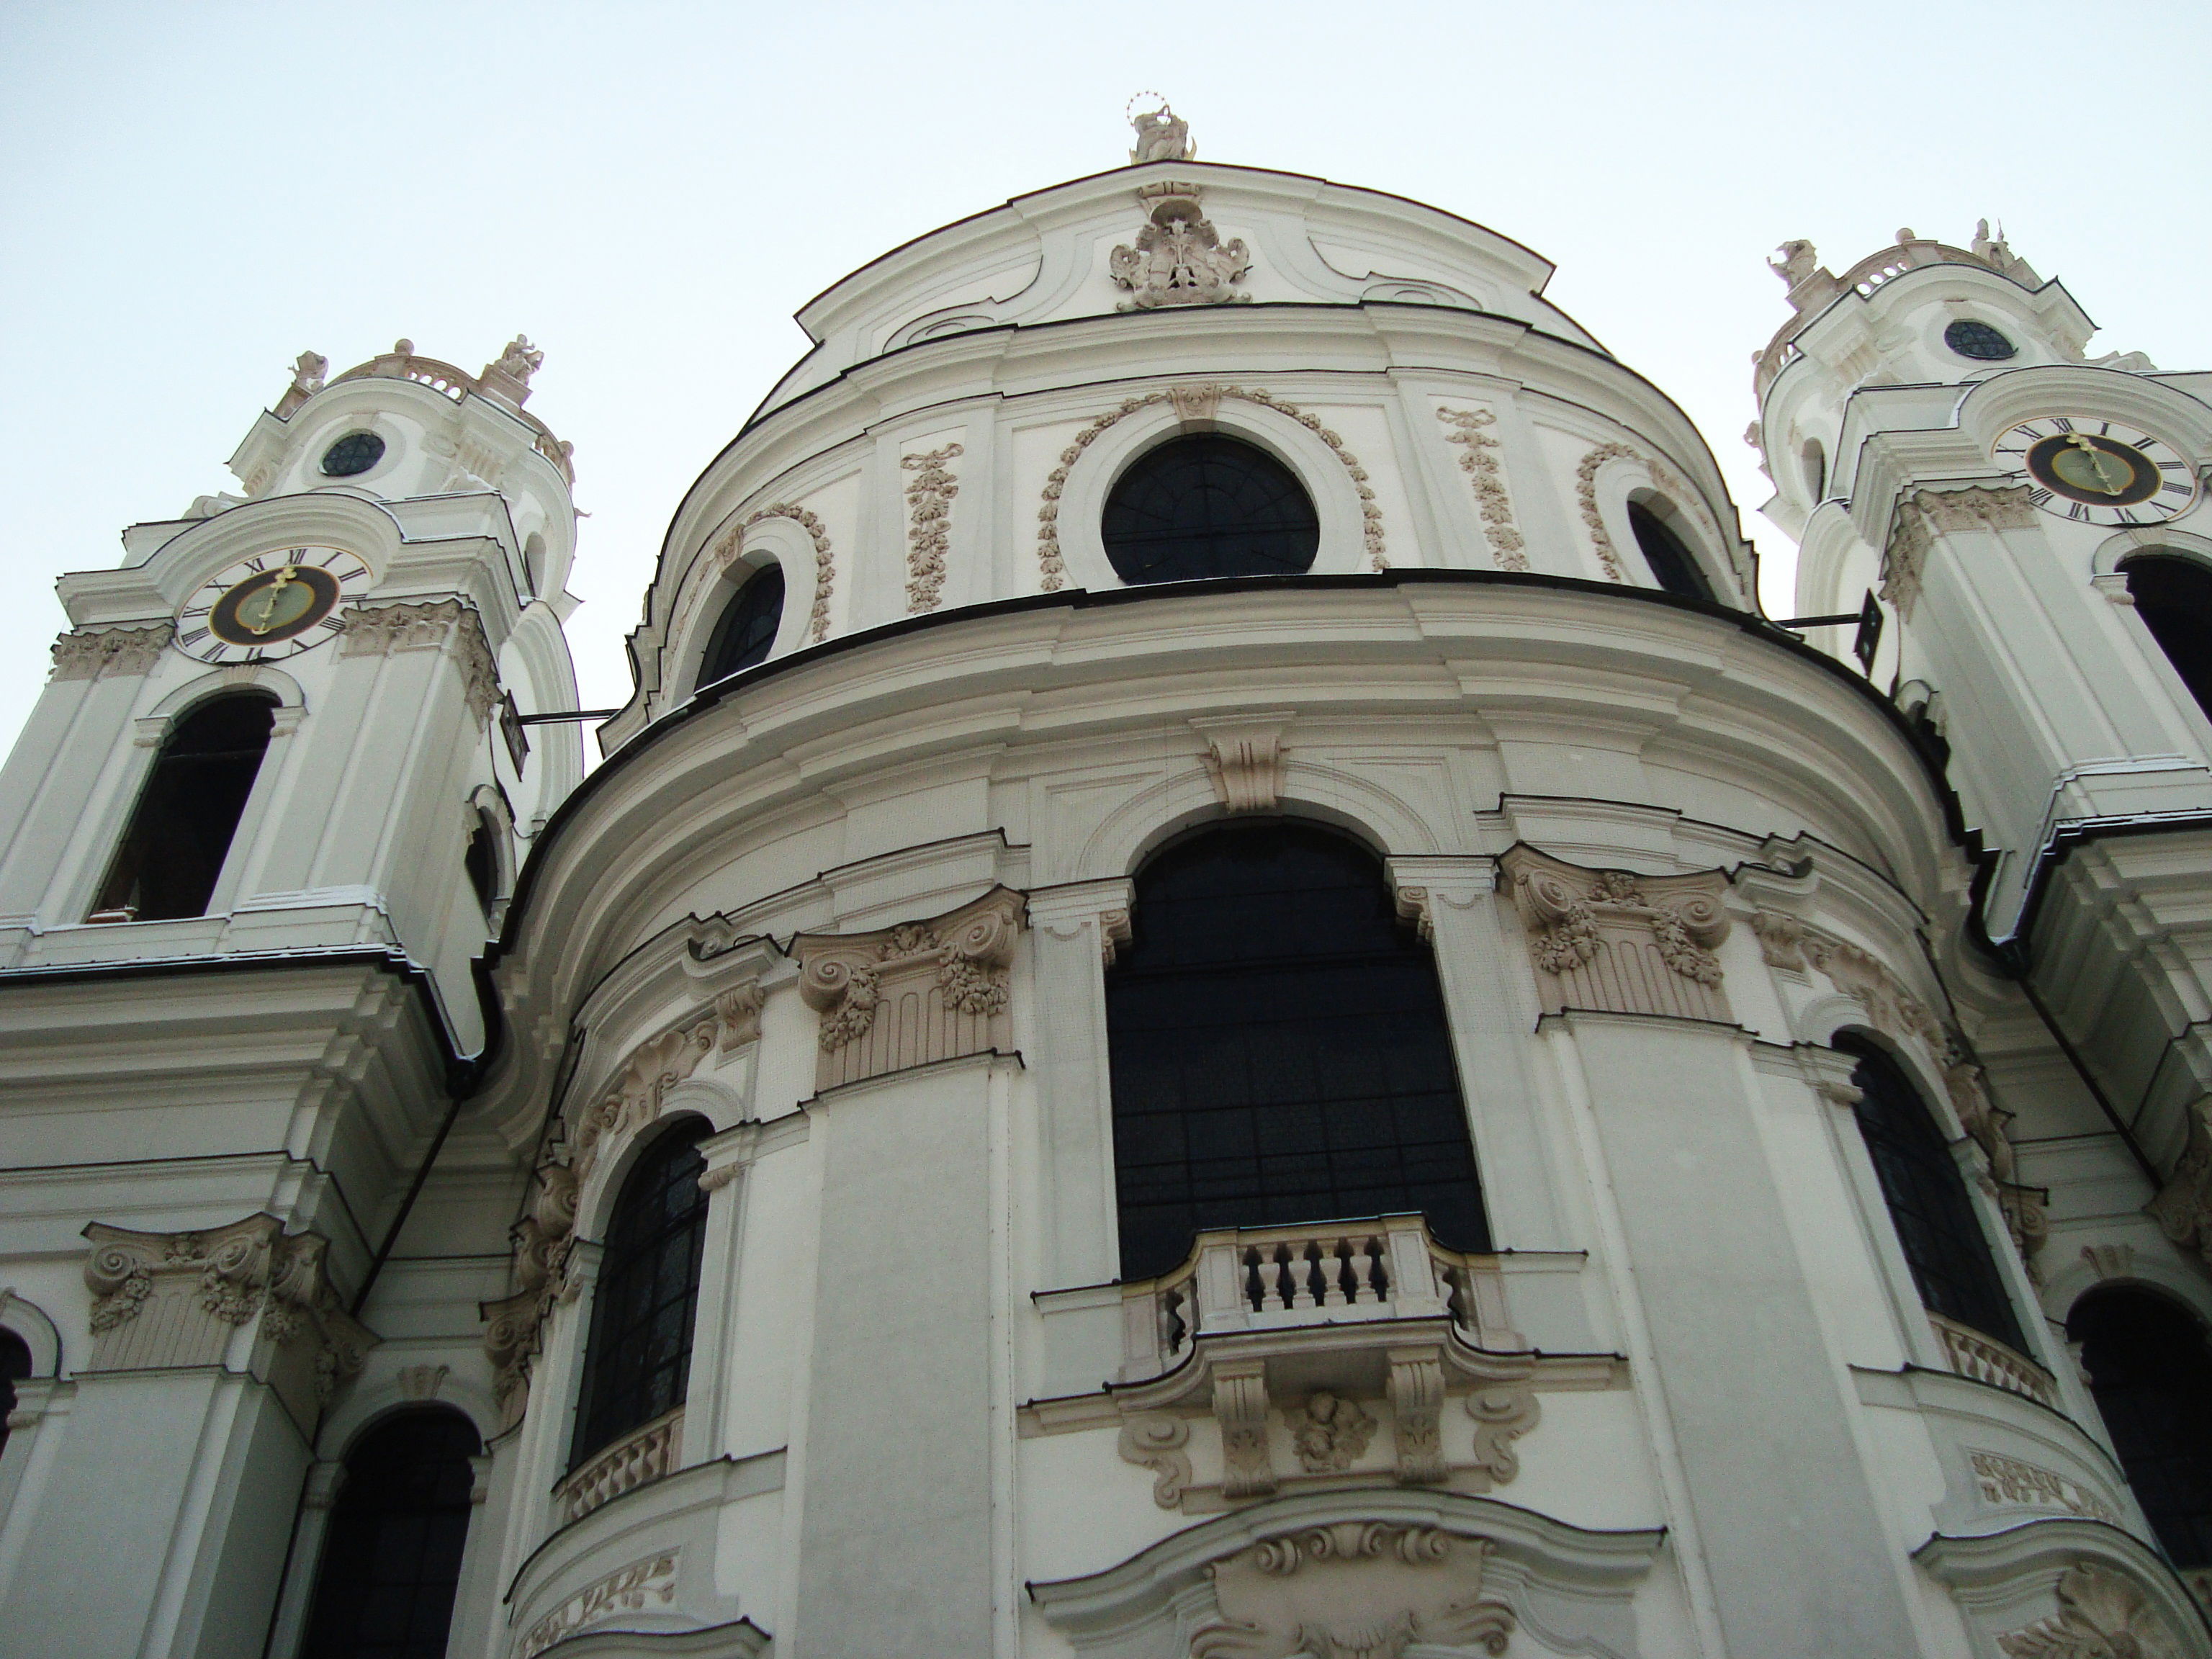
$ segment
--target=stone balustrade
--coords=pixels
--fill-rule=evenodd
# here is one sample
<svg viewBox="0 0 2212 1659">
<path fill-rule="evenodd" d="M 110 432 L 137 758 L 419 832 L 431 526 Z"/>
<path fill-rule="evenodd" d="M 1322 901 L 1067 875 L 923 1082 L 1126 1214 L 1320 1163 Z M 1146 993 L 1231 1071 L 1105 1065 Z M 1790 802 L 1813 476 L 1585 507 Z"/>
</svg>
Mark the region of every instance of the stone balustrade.
<svg viewBox="0 0 2212 1659">
<path fill-rule="evenodd" d="M 1448 1250 L 1431 1238 L 1421 1215 L 1410 1213 L 1355 1220 L 1207 1231 L 1198 1236 L 1191 1257 L 1168 1275 L 1124 1285 L 1124 1382 L 1159 1376 L 1183 1363 L 1197 1334 L 1448 1316 L 1473 1346 L 1510 1350 L 1523 1346 L 1508 1324 L 1498 1259 Z"/>
<path fill-rule="evenodd" d="M 2053 1409 L 2060 1408 L 2055 1379 L 2048 1371 L 2002 1343 L 1931 1310 L 1927 1316 L 1954 1370 L 1961 1376 L 2012 1391 Z"/>
<path fill-rule="evenodd" d="M 616 1497 L 672 1472 L 680 1462 L 684 1410 L 681 1406 L 618 1439 L 569 1474 L 554 1489 L 554 1504 L 562 1524 L 577 1521 Z"/>
</svg>

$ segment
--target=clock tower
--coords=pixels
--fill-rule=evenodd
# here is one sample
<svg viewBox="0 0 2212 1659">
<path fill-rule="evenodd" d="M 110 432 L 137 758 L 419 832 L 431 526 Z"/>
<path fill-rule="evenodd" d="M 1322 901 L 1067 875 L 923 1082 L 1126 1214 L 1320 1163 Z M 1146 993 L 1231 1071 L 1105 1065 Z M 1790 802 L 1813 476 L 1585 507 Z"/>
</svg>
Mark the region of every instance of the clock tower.
<svg viewBox="0 0 2212 1659">
<path fill-rule="evenodd" d="M 396 1328 L 365 1302 L 385 1261 L 444 1218 L 412 1200 L 432 1152 L 470 1159 L 453 1109 L 487 1048 L 478 970 L 529 843 L 581 774 L 577 727 L 525 719 L 576 704 L 563 623 L 574 526 L 568 447 L 523 407 L 540 355 L 520 337 L 478 375 L 398 347 L 331 380 L 312 353 L 232 459 L 243 491 L 202 497 L 177 519 L 130 527 L 119 567 L 64 575 L 59 591 L 74 626 L 55 642 L 53 673 L 0 781 L 0 952 L 11 1095 L 42 1109 L 11 1118 L 10 1165 L 37 1167 L 41 1201 L 7 1222 L 10 1250 L 33 1256 L 92 1251 L 88 1351 L 69 1355 L 77 1381 L 65 1409 L 102 1455 L 52 1470 L 45 1498 L 83 1517 L 131 1566 L 90 1607 L 80 1564 L 40 1559 L 58 1534 L 38 1533 L 10 1577 L 0 1627 L 40 1628 L 42 1597 L 61 1597 L 82 1652 L 257 1652 L 262 1635 L 221 1587 L 276 1573 L 319 1414 L 368 1348 Z M 473 1325 L 475 1286 L 459 1283 L 416 1319 Z"/>
<path fill-rule="evenodd" d="M 1778 489 L 1765 513 L 1802 540 L 1796 610 L 1802 617 L 1855 612 L 1871 592 L 1888 626 L 1868 672 L 1930 744 L 1982 848 L 1972 923 L 2023 985 L 2027 1003 L 2076 1062 L 2075 1128 L 2101 1136 L 2113 1164 L 2105 1169 L 2061 1135 L 2023 1159 L 2023 1181 L 2052 1188 L 2053 1261 L 2078 1255 L 2059 1235 L 2101 1224 L 2094 1182 L 2118 1192 L 2147 1177 L 2160 1192 L 2153 1210 L 2174 1243 L 2212 1249 L 2211 970 L 2200 944 L 2203 872 L 2212 868 L 2212 514 L 2194 458 L 2212 453 L 2212 374 L 2160 372 L 2140 352 L 2086 355 L 2094 324 L 2059 283 L 2043 279 L 1984 224 L 1965 248 L 1899 233 L 1898 241 L 1834 276 L 1798 241 L 1775 263 L 1795 312 L 1757 362 L 1759 417 L 1750 431 Z M 2050 1038 L 2027 1026 L 1981 1035 L 1992 1072 Z M 1844 655 L 1844 630 L 1814 629 L 1811 638 Z"/>
</svg>

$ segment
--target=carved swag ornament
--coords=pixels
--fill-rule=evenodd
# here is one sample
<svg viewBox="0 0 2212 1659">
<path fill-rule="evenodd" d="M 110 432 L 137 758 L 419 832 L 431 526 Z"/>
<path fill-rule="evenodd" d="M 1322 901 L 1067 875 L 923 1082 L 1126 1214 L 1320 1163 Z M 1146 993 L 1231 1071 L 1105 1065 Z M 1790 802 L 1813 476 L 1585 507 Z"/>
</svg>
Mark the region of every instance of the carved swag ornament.
<svg viewBox="0 0 2212 1659">
<path fill-rule="evenodd" d="M 1524 923 L 1546 1012 L 1577 1008 L 1719 1020 L 1730 1018 L 1722 987 L 1723 973 L 1713 950 L 1725 939 L 1731 926 L 1722 902 L 1727 878 L 1718 871 L 1681 876 L 1650 877 L 1583 868 L 1517 845 L 1499 860 Z"/>
<path fill-rule="evenodd" d="M 1487 1539 L 1461 1537 L 1432 1526 L 1354 1521 L 1322 1525 L 1259 1542 L 1207 1566 L 1221 1616 L 1200 1626 L 1191 1638 L 1191 1659 L 1396 1659 L 1413 1644 L 1504 1655 L 1517 1621 L 1507 1604 L 1481 1596 L 1485 1561 L 1493 1547 Z"/>
<path fill-rule="evenodd" d="M 804 1000 L 821 1013 L 817 1087 L 825 1089 L 912 1066 L 1012 1046 L 1008 972 L 1024 919 L 1023 896 L 1002 886 L 945 915 L 860 935 L 801 934 L 793 941 Z"/>
</svg>

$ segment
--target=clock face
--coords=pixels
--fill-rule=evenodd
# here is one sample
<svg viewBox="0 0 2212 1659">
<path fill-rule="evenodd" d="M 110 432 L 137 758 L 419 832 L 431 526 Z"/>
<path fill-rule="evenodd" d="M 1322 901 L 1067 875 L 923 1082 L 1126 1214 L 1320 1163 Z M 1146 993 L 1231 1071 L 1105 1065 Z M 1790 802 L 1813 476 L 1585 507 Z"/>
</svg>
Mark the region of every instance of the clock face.
<svg viewBox="0 0 2212 1659">
<path fill-rule="evenodd" d="M 211 663 L 228 664 L 277 660 L 306 651 L 343 631 L 338 607 L 365 591 L 374 579 L 366 563 L 354 554 L 333 547 L 309 545 L 277 550 L 238 561 L 208 581 L 178 615 L 176 644 L 189 653 Z"/>
<path fill-rule="evenodd" d="M 2179 453 L 2156 438 L 2117 422 L 2087 417 L 2050 416 L 2018 424 L 1999 439 L 1995 455 L 2028 483 L 2030 503 L 2043 510 L 2076 521 L 2110 526 L 2155 524 L 2177 516 L 2196 503 L 2197 486 L 2191 470 Z"/>
</svg>

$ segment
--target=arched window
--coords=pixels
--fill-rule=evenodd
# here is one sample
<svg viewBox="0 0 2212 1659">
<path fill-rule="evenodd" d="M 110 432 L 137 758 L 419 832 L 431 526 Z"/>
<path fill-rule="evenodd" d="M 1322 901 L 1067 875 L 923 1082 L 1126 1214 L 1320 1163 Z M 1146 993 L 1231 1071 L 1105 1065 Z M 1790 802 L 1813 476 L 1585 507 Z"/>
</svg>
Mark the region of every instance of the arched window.
<svg viewBox="0 0 2212 1659">
<path fill-rule="evenodd" d="M 1849 1033 L 1836 1036 L 1832 1046 L 1858 1060 L 1851 1080 L 1862 1095 L 1855 1112 L 1899 1241 L 1923 1304 L 1930 1310 L 2025 1352 L 2025 1340 L 1986 1236 L 1974 1212 L 1961 1170 L 1936 1119 L 1895 1060 L 1869 1040 Z"/>
<path fill-rule="evenodd" d="M 499 830 L 488 816 L 480 811 L 465 848 L 464 865 L 470 884 L 487 916 L 499 896 L 500 883 Z"/>
<path fill-rule="evenodd" d="M 758 569 L 728 601 L 712 633 L 696 684 L 703 688 L 766 660 L 773 647 L 781 622 L 786 593 L 785 577 L 781 565 L 771 563 Z"/>
<path fill-rule="evenodd" d="M 1657 585 L 1663 590 L 1680 596 L 1711 600 L 1716 597 L 1692 552 L 1659 516 L 1638 503 L 1631 502 L 1626 510 L 1632 531 Z"/>
<path fill-rule="evenodd" d="M 94 908 L 94 919 L 101 921 L 157 920 L 200 916 L 206 910 L 270 739 L 275 704 L 263 695 L 223 696 L 202 705 L 175 726 L 163 744 Z"/>
<path fill-rule="evenodd" d="M 441 1659 L 446 1653 L 448 1629 L 471 1513 L 474 1474 L 469 1460 L 483 1449 L 473 1425 L 458 1412 L 441 1407 L 408 1411 L 382 1420 L 357 1440 L 345 1458 L 343 1479 L 328 1524 L 301 1659 Z"/>
<path fill-rule="evenodd" d="M 708 1197 L 697 1182 L 705 1164 L 698 1146 L 710 1126 L 694 1118 L 665 1132 L 645 1152 L 625 1180 L 612 1211 L 595 1293 L 572 1453 L 572 1466 L 630 1431 L 685 1402 Z"/>
<path fill-rule="evenodd" d="M 2082 1358 L 2094 1397 L 2136 1498 L 2173 1564 L 2183 1568 L 2212 1565 L 2212 1357 L 2203 1326 L 2179 1304 L 2149 1291 L 2116 1285 L 2091 1291 L 2076 1304 L 2068 1322 L 2069 1337 L 2082 1345 Z"/>
<path fill-rule="evenodd" d="M 1132 941 L 1106 976 L 1112 1101 L 1123 1277 L 1152 1277 L 1184 1260 L 1198 1230 L 1328 1220 L 1420 1210 L 1440 1241 L 1459 1249 L 1487 1249 L 1488 1232 L 1435 963 L 1427 948 L 1395 918 L 1392 895 L 1376 859 L 1353 841 L 1312 825 L 1278 823 L 1210 830 L 1161 852 L 1137 878 Z"/>
<path fill-rule="evenodd" d="M 2191 559 L 2168 554 L 2148 554 L 2130 558 L 2121 566 L 2137 612 L 2208 717 L 2212 719 L 2212 569 Z"/>
<path fill-rule="evenodd" d="M 1121 476 L 1109 496 L 1100 530 L 1108 557 L 1123 581 L 1136 585 L 1223 577 L 1301 574 L 1311 568 L 1319 547 L 1319 524 L 1307 492 L 1285 466 L 1254 446 L 1215 434 L 1180 437 L 1146 453 Z"/>
<path fill-rule="evenodd" d="M 8 1419 L 16 1407 L 15 1383 L 31 1376 L 32 1358 L 27 1343 L 17 1334 L 0 1328 L 0 1454 L 4 1454 L 8 1436 Z"/>
<path fill-rule="evenodd" d="M 1801 453 L 1801 466 L 1809 498 L 1816 506 L 1825 499 L 1826 485 L 1826 464 L 1824 448 L 1818 439 L 1808 439 L 1803 445 Z"/>
</svg>

